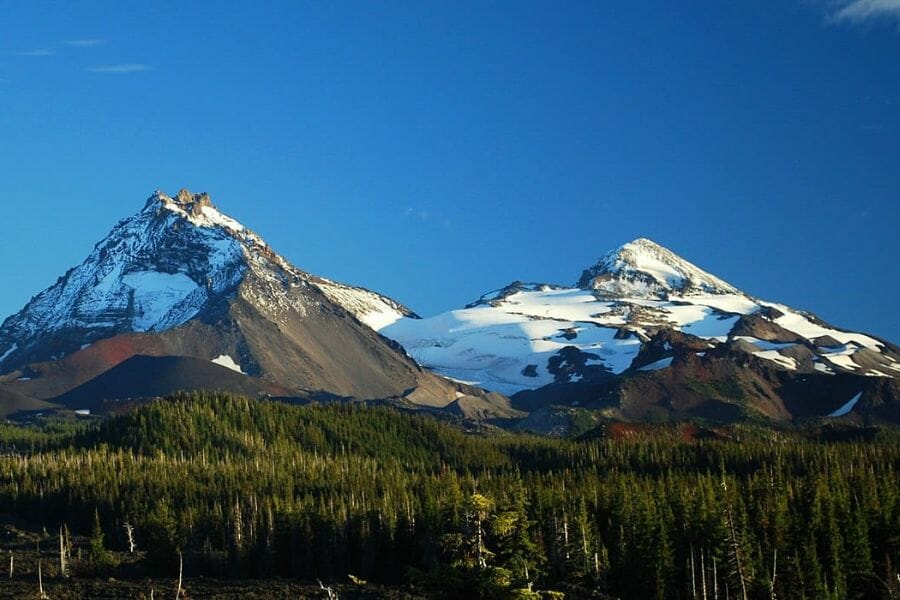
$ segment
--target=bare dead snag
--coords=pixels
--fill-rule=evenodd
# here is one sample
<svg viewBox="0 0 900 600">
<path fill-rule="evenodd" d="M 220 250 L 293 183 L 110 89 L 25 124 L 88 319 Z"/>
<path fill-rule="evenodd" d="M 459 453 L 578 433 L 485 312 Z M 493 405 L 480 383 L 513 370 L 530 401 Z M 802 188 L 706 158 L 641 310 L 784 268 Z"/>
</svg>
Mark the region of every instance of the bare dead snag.
<svg viewBox="0 0 900 600">
<path fill-rule="evenodd" d="M 334 592 L 333 588 L 329 586 L 327 587 L 323 584 L 321 580 L 318 580 L 321 589 L 325 591 L 329 600 L 338 600 L 339 598 L 336 592 Z"/>
<path fill-rule="evenodd" d="M 129 522 L 125 522 L 124 527 L 127 537 L 129 548 L 129 553 L 135 553 L 136 546 L 133 535 L 134 531 L 134 527 Z"/>
<path fill-rule="evenodd" d="M 40 600 L 49 600 L 49 596 L 45 592 L 43 588 L 42 581 L 42 565 L 39 559 L 38 566 L 38 573 L 39 595 Z"/>
<path fill-rule="evenodd" d="M 61 525 L 59 532 L 59 551 L 60 573 L 63 578 L 68 578 L 68 574 L 67 555 L 63 528 Z"/>
<path fill-rule="evenodd" d="M 178 583 L 176 593 L 175 600 L 180 600 L 182 593 L 183 569 L 183 555 L 179 550 L 179 572 Z"/>
</svg>

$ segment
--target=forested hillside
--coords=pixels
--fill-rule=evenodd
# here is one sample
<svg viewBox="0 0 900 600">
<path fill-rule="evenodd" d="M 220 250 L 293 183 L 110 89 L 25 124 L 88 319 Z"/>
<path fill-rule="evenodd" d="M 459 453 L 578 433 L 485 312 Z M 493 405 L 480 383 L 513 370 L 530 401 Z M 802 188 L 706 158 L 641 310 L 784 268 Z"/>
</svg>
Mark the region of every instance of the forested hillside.
<svg viewBox="0 0 900 600">
<path fill-rule="evenodd" d="M 33 525 L 93 535 L 92 549 L 73 553 L 76 575 L 114 573 L 115 560 L 103 561 L 105 549 L 127 550 L 126 524 L 133 526 L 141 570 L 177 575 L 180 554 L 186 576 L 282 577 L 343 582 L 350 576 L 376 584 L 407 585 L 445 597 L 530 597 L 530 590 L 562 590 L 569 597 L 674 598 L 900 598 L 900 438 L 892 432 L 870 432 L 865 440 L 825 441 L 810 433 L 739 428 L 709 439 L 683 440 L 674 426 L 624 440 L 598 435 L 577 442 L 520 435 L 468 436 L 448 424 L 390 409 L 343 406 L 297 406 L 222 396 L 181 395 L 104 421 L 0 427 L 0 512 Z"/>
</svg>

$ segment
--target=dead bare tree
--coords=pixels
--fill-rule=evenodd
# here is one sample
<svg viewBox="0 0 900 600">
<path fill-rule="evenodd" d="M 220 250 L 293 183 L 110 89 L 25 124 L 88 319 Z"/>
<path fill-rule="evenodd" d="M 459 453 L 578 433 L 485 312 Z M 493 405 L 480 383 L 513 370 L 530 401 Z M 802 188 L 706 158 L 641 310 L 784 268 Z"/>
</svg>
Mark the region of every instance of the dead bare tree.
<svg viewBox="0 0 900 600">
<path fill-rule="evenodd" d="M 233 535 L 235 548 L 239 552 L 242 550 L 244 542 L 243 521 L 243 516 L 240 501 L 237 497 L 233 507 Z"/>
<path fill-rule="evenodd" d="M 181 552 L 179 550 L 179 574 L 175 600 L 180 600 L 182 593 L 183 569 L 183 557 Z"/>
<path fill-rule="evenodd" d="M 321 580 L 318 580 L 321 589 L 326 592 L 327 596 L 329 600 L 338 600 L 339 598 L 338 594 L 334 591 L 332 587 L 328 586 L 327 587 L 323 584 Z"/>
<path fill-rule="evenodd" d="M 42 564 L 39 559 L 38 566 L 38 573 L 39 595 L 40 600 L 49 600 L 49 596 L 45 592 L 43 588 L 42 581 Z"/>
<path fill-rule="evenodd" d="M 727 483 L 723 474 L 722 482 L 722 486 L 725 493 L 725 514 L 726 524 L 728 528 L 730 555 L 730 565 L 734 576 L 739 582 L 742 600 L 747 600 L 748 596 L 746 584 L 746 577 L 743 564 L 741 547 L 738 538 L 730 501 L 727 495 L 728 492 Z"/>
<path fill-rule="evenodd" d="M 60 573 L 63 578 L 68 578 L 67 551 L 64 534 L 62 525 L 59 530 L 59 551 Z"/>
<path fill-rule="evenodd" d="M 695 571 L 695 564 L 694 549 L 692 544 L 690 550 L 690 558 L 691 580 L 692 598 L 695 599 L 697 598 L 696 582 Z"/>
<path fill-rule="evenodd" d="M 133 535 L 134 531 L 134 527 L 129 522 L 125 522 L 124 525 L 129 547 L 129 553 L 135 553 L 136 546 Z"/>
<path fill-rule="evenodd" d="M 707 600 L 707 581 L 705 562 L 705 549 L 701 546 L 701 579 L 702 599 Z"/>
<path fill-rule="evenodd" d="M 772 576 L 770 582 L 770 600 L 776 600 L 775 584 L 777 569 L 777 548 L 775 548 L 773 556 L 773 565 Z"/>
<path fill-rule="evenodd" d="M 9 569 L 9 579 L 12 580 L 14 575 L 14 556 L 11 550 L 10 552 Z"/>
<path fill-rule="evenodd" d="M 718 595 L 718 591 L 717 568 L 717 562 L 714 554 L 712 558 L 713 562 L 713 582 L 714 600 L 718 600 L 719 596 Z"/>
</svg>

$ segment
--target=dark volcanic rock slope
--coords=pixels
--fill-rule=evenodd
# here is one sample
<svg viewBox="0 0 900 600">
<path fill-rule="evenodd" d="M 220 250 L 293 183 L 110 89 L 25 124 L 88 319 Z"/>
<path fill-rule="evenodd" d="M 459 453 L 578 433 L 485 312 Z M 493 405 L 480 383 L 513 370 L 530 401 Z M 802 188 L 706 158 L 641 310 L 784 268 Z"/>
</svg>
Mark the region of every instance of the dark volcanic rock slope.
<svg viewBox="0 0 900 600">
<path fill-rule="evenodd" d="M 364 399 L 402 398 L 416 404 L 443 407 L 463 396 L 459 386 L 423 370 L 395 344 L 372 329 L 415 314 L 390 299 L 367 290 L 343 285 L 299 270 L 269 248 L 258 235 L 216 210 L 207 195 L 181 191 L 174 198 L 157 191 L 139 213 L 120 222 L 80 266 L 73 268 L 1 325 L 0 339 L 0 385 L 11 394 L 46 399 L 63 395 L 134 356 L 182 356 L 213 362 L 250 377 L 256 377 L 298 396 Z M 203 387 L 200 374 L 194 387 Z"/>
</svg>

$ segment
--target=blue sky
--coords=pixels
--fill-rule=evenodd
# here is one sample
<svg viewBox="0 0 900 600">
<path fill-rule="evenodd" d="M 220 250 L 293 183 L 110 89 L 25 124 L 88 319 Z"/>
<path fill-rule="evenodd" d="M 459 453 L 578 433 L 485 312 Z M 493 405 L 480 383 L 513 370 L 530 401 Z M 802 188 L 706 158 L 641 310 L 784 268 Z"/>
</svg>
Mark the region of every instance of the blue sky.
<svg viewBox="0 0 900 600">
<path fill-rule="evenodd" d="M 515 279 L 569 283 L 605 252 L 635 237 L 650 237 L 752 294 L 814 311 L 829 322 L 900 341 L 900 206 L 900 0 L 679 2 L 267 2 L 8 2 L 0 4 L 0 176 L 4 228 L 0 241 L 0 313 L 8 315 L 82 259 L 117 220 L 139 210 L 154 189 L 208 191 L 220 209 L 253 228 L 298 267 L 386 293 L 426 315 L 457 307 Z"/>
</svg>

